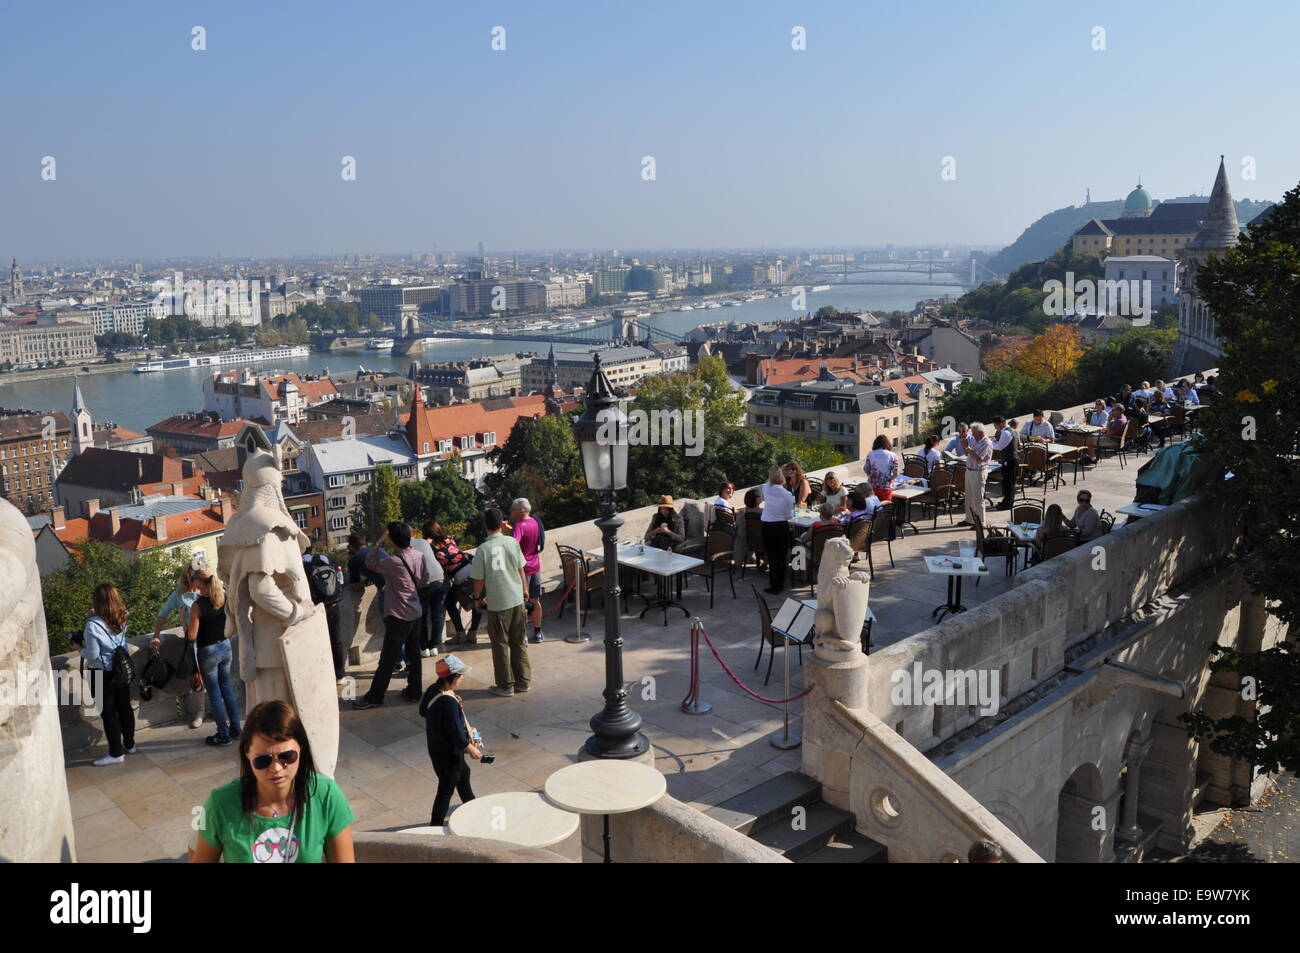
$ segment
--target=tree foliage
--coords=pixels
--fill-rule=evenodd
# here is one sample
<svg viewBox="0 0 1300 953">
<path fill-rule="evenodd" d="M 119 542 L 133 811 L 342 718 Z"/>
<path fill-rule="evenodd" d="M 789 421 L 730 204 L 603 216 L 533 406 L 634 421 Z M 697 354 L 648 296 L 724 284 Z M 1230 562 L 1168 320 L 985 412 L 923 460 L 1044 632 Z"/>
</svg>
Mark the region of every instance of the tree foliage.
<svg viewBox="0 0 1300 953">
<path fill-rule="evenodd" d="M 46 574 L 42 579 L 42 591 L 51 655 L 69 651 L 68 634 L 83 628 L 95 588 L 105 582 L 113 584 L 121 594 L 129 614 L 128 636 L 151 631 L 163 603 L 177 584 L 180 572 L 189 554 L 180 546 L 169 552 L 158 550 L 146 551 L 133 555 L 113 544 L 94 540 L 71 545 L 72 557 L 65 568 Z"/>
<path fill-rule="evenodd" d="M 398 478 L 393 467 L 387 464 L 380 464 L 376 467 L 370 484 L 360 497 L 353 513 L 352 522 L 354 531 L 366 534 L 369 540 L 376 540 L 385 530 L 388 523 L 403 518 Z"/>
<path fill-rule="evenodd" d="M 1295 568 L 1300 546 L 1300 482 L 1295 477 L 1300 444 L 1300 378 L 1294 371 L 1300 340 L 1300 188 L 1292 188 L 1264 222 L 1253 226 L 1236 248 L 1206 262 L 1194 277 L 1199 292 L 1215 316 L 1223 347 L 1217 384 L 1219 395 L 1200 416 L 1206 434 L 1205 451 L 1219 473 L 1232 472 L 1232 480 L 1212 480 L 1212 491 L 1242 516 L 1244 569 L 1254 591 L 1269 600 L 1270 612 L 1293 627 L 1300 619 L 1300 575 Z M 1259 713 L 1255 720 L 1212 719 L 1203 712 L 1187 720 L 1192 731 L 1208 736 L 1212 751 L 1245 756 L 1268 769 L 1300 770 L 1300 655 L 1293 644 L 1260 653 L 1225 653 L 1215 662 L 1223 669 L 1256 678 Z"/>
</svg>

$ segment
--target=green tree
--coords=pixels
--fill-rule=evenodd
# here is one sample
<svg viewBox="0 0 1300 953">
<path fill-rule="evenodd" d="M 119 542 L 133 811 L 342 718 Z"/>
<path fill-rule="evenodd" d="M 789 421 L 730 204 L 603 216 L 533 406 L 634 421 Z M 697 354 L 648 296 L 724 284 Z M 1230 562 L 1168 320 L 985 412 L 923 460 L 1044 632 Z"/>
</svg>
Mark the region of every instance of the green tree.
<svg viewBox="0 0 1300 953">
<path fill-rule="evenodd" d="M 491 459 L 496 470 L 485 477 L 486 497 L 504 510 L 514 498 L 523 497 L 536 501 L 551 489 L 566 483 L 582 472 L 581 454 L 570 422 L 565 416 L 549 414 L 539 417 L 517 421 L 505 443 L 491 455 Z"/>
<path fill-rule="evenodd" d="M 1220 504 L 1241 514 L 1243 532 L 1240 555 L 1252 590 L 1268 600 L 1270 612 L 1293 628 L 1300 619 L 1300 574 L 1294 569 L 1300 533 L 1300 482 L 1294 478 L 1300 446 L 1300 379 L 1294 370 L 1300 342 L 1300 188 L 1290 190 L 1265 221 L 1251 228 L 1234 250 L 1208 260 L 1195 275 L 1198 290 L 1214 314 L 1223 347 L 1217 383 L 1219 395 L 1200 416 L 1208 438 L 1203 446 L 1217 473 L 1232 472 L 1232 480 L 1212 479 L 1210 491 Z M 1300 655 L 1294 641 L 1255 654 L 1219 650 L 1211 667 L 1256 679 L 1256 718 L 1214 718 L 1202 709 L 1184 718 L 1192 734 L 1206 738 L 1212 751 L 1247 758 L 1267 771 L 1300 771 Z"/>
<path fill-rule="evenodd" d="M 989 372 L 982 381 L 965 383 L 954 392 L 943 397 L 930 422 L 930 429 L 936 432 L 942 429 L 943 418 L 952 418 L 955 423 L 983 422 L 987 425 L 996 414 L 1012 415 L 1026 413 L 1040 406 L 1047 388 L 1044 383 L 1017 371 L 1004 369 Z"/>
<path fill-rule="evenodd" d="M 456 453 L 442 467 L 429 471 L 424 482 L 429 486 L 429 498 L 426 519 L 431 518 L 436 520 L 448 529 L 457 524 L 464 524 L 465 530 L 460 533 L 453 533 L 462 546 L 475 546 L 482 540 L 484 533 L 482 526 L 482 504 L 475 486 L 461 476 L 461 458 Z"/>
<path fill-rule="evenodd" d="M 42 579 L 42 592 L 51 654 L 61 654 L 69 651 L 68 634 L 83 628 L 95 588 L 105 582 L 113 584 L 121 594 L 129 614 L 128 635 L 151 631 L 158 612 L 176 584 L 189 552 L 179 547 L 172 551 L 152 550 L 133 555 L 112 544 L 94 540 L 73 544 L 71 557 L 66 567 L 47 574 Z"/>
<path fill-rule="evenodd" d="M 599 510 L 599 502 L 587 488 L 584 476 L 579 476 L 557 487 L 539 500 L 537 511 L 546 526 L 556 527 L 591 521 L 597 518 Z"/>
<path fill-rule="evenodd" d="M 376 467 L 370 484 L 361 496 L 353 513 L 352 521 L 354 531 L 366 534 L 373 541 L 383 534 L 388 523 L 403 518 L 398 478 L 392 465 L 380 464 Z"/>
<path fill-rule="evenodd" d="M 1164 375 L 1170 364 L 1177 335 L 1176 329 L 1160 329 L 1150 327 L 1132 329 L 1086 351 L 1076 367 L 1077 385 L 1063 401 L 1048 401 L 1055 407 L 1077 402 L 1087 402 L 1114 394 L 1125 381 L 1135 385 L 1142 380 L 1156 380 Z"/>
</svg>

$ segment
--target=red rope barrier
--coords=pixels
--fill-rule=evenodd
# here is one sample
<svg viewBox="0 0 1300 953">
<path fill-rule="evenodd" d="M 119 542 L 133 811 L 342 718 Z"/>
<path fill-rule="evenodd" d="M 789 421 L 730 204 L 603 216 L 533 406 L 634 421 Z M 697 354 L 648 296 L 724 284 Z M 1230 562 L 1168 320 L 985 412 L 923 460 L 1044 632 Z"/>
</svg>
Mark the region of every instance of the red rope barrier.
<svg viewBox="0 0 1300 953">
<path fill-rule="evenodd" d="M 557 612 L 565 603 L 569 595 L 574 590 L 574 584 L 570 584 L 566 589 L 561 599 L 548 611 L 544 611 L 542 618 L 544 619 Z M 579 604 L 575 606 L 575 611 L 581 611 L 581 606 Z"/>
<path fill-rule="evenodd" d="M 797 700 L 805 696 L 812 690 L 812 686 L 787 699 L 771 699 L 758 694 L 746 686 L 727 665 L 712 642 L 702 624 L 698 622 L 692 624 L 692 682 L 690 692 L 682 703 L 683 707 L 695 700 L 698 694 L 698 638 L 695 634 L 696 627 L 704 638 L 712 653 L 724 670 L 740 688 L 753 698 L 771 704 L 783 704 Z M 788 651 L 788 644 L 784 650 Z"/>
</svg>

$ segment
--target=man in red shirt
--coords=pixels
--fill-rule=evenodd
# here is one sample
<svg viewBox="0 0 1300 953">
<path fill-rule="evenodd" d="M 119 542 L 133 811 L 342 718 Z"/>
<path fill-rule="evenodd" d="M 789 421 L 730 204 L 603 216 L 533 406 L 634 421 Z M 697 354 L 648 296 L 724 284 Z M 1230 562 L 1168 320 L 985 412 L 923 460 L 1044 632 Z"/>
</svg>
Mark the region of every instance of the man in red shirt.
<svg viewBox="0 0 1300 953">
<path fill-rule="evenodd" d="M 531 516 L 531 504 L 527 498 L 518 498 L 512 502 L 510 519 L 512 536 L 518 542 L 525 559 L 525 573 L 529 603 L 526 607 L 533 629 L 532 643 L 543 643 L 539 548 L 540 530 L 537 520 Z"/>
</svg>

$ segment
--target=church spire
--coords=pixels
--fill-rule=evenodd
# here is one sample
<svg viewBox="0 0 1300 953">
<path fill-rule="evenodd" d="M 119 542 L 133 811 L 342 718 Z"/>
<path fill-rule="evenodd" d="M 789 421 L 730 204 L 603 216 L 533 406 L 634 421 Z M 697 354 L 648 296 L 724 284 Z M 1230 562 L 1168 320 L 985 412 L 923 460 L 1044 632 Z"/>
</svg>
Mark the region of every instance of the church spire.
<svg viewBox="0 0 1300 953">
<path fill-rule="evenodd" d="M 1236 245 L 1240 232 L 1223 156 L 1221 161 L 1209 201 L 1205 220 L 1197 234 L 1188 244 L 1188 248 L 1205 249 L 1224 249 Z"/>
</svg>

